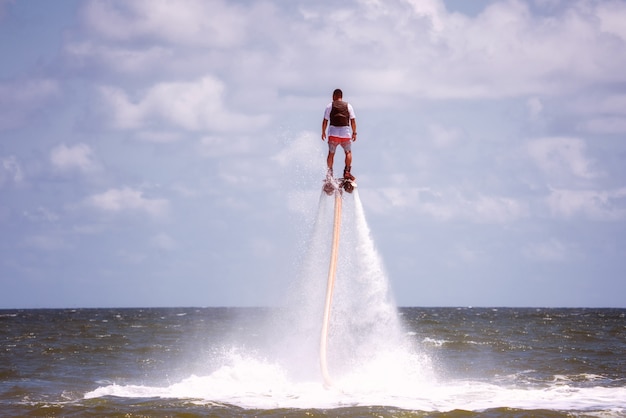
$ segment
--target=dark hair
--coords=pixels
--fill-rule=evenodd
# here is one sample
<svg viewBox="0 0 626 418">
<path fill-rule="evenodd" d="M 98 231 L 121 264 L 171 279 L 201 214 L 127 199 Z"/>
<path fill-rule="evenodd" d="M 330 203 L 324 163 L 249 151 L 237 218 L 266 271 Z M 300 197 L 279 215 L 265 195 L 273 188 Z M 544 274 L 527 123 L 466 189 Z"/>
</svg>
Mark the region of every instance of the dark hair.
<svg viewBox="0 0 626 418">
<path fill-rule="evenodd" d="M 341 89 L 335 89 L 333 92 L 333 97 L 341 98 L 343 97 L 343 93 Z"/>
</svg>

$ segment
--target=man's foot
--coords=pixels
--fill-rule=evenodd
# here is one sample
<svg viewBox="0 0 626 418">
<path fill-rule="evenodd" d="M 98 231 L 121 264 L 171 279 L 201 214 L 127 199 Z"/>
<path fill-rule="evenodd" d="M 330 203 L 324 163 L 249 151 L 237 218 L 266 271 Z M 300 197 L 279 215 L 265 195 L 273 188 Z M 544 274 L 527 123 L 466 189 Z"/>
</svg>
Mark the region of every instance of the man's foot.
<svg viewBox="0 0 626 418">
<path fill-rule="evenodd" d="M 332 168 L 328 168 L 327 171 L 326 178 L 328 179 L 333 178 L 333 170 Z"/>
</svg>

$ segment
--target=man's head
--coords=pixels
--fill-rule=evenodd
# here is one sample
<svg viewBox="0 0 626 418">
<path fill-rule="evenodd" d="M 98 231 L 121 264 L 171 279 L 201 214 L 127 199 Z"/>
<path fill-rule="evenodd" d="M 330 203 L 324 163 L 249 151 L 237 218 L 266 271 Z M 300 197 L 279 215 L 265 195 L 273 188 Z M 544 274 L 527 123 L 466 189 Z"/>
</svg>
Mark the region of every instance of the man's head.
<svg viewBox="0 0 626 418">
<path fill-rule="evenodd" d="M 341 89 L 335 89 L 333 92 L 333 100 L 337 100 L 342 99 L 343 94 Z"/>
</svg>

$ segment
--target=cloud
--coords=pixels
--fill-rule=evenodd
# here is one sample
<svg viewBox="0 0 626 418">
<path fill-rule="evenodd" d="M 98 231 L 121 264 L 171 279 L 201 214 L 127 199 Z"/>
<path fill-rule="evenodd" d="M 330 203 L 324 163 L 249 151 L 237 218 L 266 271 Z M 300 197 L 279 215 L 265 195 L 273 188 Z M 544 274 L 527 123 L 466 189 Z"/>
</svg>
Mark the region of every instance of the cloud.
<svg viewBox="0 0 626 418">
<path fill-rule="evenodd" d="M 88 205 L 104 212 L 115 213 L 131 212 L 140 213 L 144 213 L 152 217 L 162 217 L 167 213 L 169 206 L 169 202 L 165 199 L 154 198 L 152 199 L 144 197 L 142 191 L 133 189 L 128 187 L 110 189 L 102 193 L 90 196 L 86 201 Z"/>
<path fill-rule="evenodd" d="M 529 209 L 526 203 L 512 197 L 494 196 L 480 194 L 471 197 L 459 190 L 454 189 L 444 190 L 435 190 L 428 188 L 399 188 L 389 187 L 378 191 L 382 196 L 375 200 L 378 211 L 386 212 L 392 208 L 402 208 L 416 211 L 440 221 L 446 222 L 453 221 L 468 221 L 474 223 L 505 223 L 517 221 L 529 216 Z"/>
<path fill-rule="evenodd" d="M 2 187 L 6 184 L 11 185 L 17 185 L 21 184 L 24 180 L 24 176 L 23 171 L 21 165 L 16 157 L 12 155 L 8 157 L 0 157 L 0 187 Z"/>
<path fill-rule="evenodd" d="M 247 33 L 246 9 L 222 1 L 182 0 L 175 3 L 165 0 L 106 1 L 94 0 L 87 3 L 83 13 L 86 25 L 97 35 L 113 41 L 157 40 L 163 42 L 177 44 L 196 44 L 213 47 L 228 48 L 240 45 Z"/>
<path fill-rule="evenodd" d="M 445 15 L 445 7 L 441 1 L 435 0 L 408 0 L 407 2 L 410 4 L 416 16 L 428 18 L 432 26 L 432 31 L 436 33 L 441 32 L 444 28 L 444 24 L 442 21 L 442 16 Z"/>
<path fill-rule="evenodd" d="M 94 154 L 91 148 L 87 145 L 83 143 L 81 143 L 68 147 L 67 145 L 61 144 L 52 149 L 50 153 L 50 160 L 54 168 L 60 171 L 66 171 L 77 170 L 83 172 L 91 172 L 96 171 L 99 167 L 94 158 Z"/>
<path fill-rule="evenodd" d="M 626 21 L 626 6 L 624 2 L 616 1 L 605 1 L 599 3 L 597 6 L 596 15 L 599 19 L 600 23 L 600 27 L 603 32 L 619 37 L 622 41 L 626 42 L 626 28 L 624 25 L 624 21 Z"/>
<path fill-rule="evenodd" d="M 268 120 L 266 116 L 250 116 L 228 111 L 225 107 L 222 99 L 225 87 L 221 81 L 211 76 L 205 76 L 201 79 L 191 82 L 165 82 L 159 83 L 150 88 L 142 98 L 133 102 L 123 90 L 116 87 L 104 86 L 100 89 L 102 100 L 110 115 L 113 128 L 130 130 L 145 129 L 152 131 L 154 126 L 164 125 L 194 131 L 244 132 L 253 130 L 265 125 Z"/>
<path fill-rule="evenodd" d="M 369 49 L 380 53 L 378 59 L 387 65 L 377 70 L 379 77 L 362 77 L 371 84 L 358 86 L 366 90 L 378 89 L 377 78 L 382 80 L 382 90 L 389 89 L 395 94 L 401 85 L 404 94 L 418 95 L 433 98 L 496 98 L 529 95 L 549 95 L 579 89 L 602 80 L 608 82 L 623 81 L 626 77 L 621 69 L 626 63 L 621 44 L 607 37 L 598 23 L 601 8 L 597 2 L 584 8 L 576 4 L 565 7 L 561 15 L 545 17 L 532 14 L 527 3 L 519 1 L 492 2 L 474 19 L 455 13 L 450 13 L 441 6 L 441 2 L 412 2 L 421 5 L 411 12 L 402 7 L 403 2 L 391 2 L 384 8 L 370 6 L 377 19 L 357 19 L 346 30 L 354 31 L 354 39 L 369 39 L 364 33 L 371 29 L 382 36 L 373 40 Z M 421 35 L 420 22 L 425 18 L 428 22 L 426 37 Z M 380 34 L 381 22 L 389 27 L 387 33 Z M 356 68 L 355 77 L 364 75 Z"/>
<path fill-rule="evenodd" d="M 432 216 L 437 219 L 445 221 L 456 220 L 464 220 L 479 223 L 505 223 L 519 220 L 528 216 L 528 210 L 526 205 L 513 198 L 497 196 L 487 196 L 481 195 L 475 198 L 468 198 L 459 193 L 446 196 L 446 200 L 442 202 L 426 202 L 418 204 L 418 209 Z"/>
<path fill-rule="evenodd" d="M 623 5 L 604 6 L 600 3 L 566 5 L 548 16 L 534 15 L 526 2 L 512 0 L 492 3 L 474 18 L 446 10 L 443 1 L 344 2 L 341 7 L 329 12 L 325 3 L 302 3 L 290 8 L 280 8 L 268 3 L 253 3 L 248 8 L 231 2 L 190 0 L 177 2 L 139 0 L 135 1 L 90 1 L 83 12 L 87 38 L 68 42 L 66 49 L 69 56 L 79 62 L 85 59 L 123 73 L 188 79 L 210 73 L 222 79 L 228 78 L 231 97 L 245 96 L 249 88 L 262 86 L 271 92 L 288 88 L 313 91 L 338 82 L 381 106 L 418 98 L 493 98 L 550 95 L 584 88 L 597 83 L 624 82 L 626 61 L 618 35 L 624 31 L 616 23 L 623 14 Z M 327 66 L 330 61 L 343 69 L 350 77 L 340 76 Z"/>
<path fill-rule="evenodd" d="M 548 177 L 549 181 L 564 181 L 572 179 L 581 179 L 588 180 L 596 178 L 602 175 L 602 173 L 593 169 L 594 161 L 586 157 L 585 153 L 586 147 L 585 143 L 582 139 L 565 137 L 549 137 L 530 141 L 527 145 L 527 151 L 532 160 Z"/>
<path fill-rule="evenodd" d="M 552 214 L 557 217 L 569 219 L 576 217 L 580 217 L 596 221 L 616 221 L 626 219 L 626 211 L 624 203 L 626 200 L 626 187 L 613 190 L 596 191 L 594 190 L 580 190 L 552 189 L 546 200 Z"/>
</svg>

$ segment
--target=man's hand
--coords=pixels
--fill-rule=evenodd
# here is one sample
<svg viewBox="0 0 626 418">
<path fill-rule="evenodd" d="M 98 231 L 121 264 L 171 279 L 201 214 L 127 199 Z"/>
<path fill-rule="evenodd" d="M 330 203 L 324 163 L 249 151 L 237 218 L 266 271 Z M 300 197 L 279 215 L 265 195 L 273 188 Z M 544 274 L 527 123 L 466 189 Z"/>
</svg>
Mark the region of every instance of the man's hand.
<svg viewBox="0 0 626 418">
<path fill-rule="evenodd" d="M 326 139 L 326 132 L 322 132 L 321 137 L 322 141 L 325 141 Z"/>
</svg>

